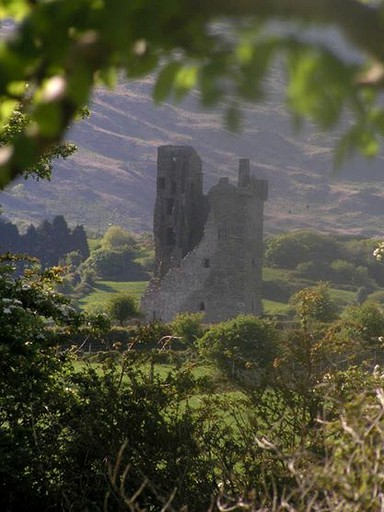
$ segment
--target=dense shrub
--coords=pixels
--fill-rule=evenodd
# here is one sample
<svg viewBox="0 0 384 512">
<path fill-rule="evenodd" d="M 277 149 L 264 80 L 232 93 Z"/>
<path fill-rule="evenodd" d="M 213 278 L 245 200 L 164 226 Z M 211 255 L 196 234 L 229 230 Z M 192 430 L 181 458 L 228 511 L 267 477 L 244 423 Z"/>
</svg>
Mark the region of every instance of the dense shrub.
<svg viewBox="0 0 384 512">
<path fill-rule="evenodd" d="M 274 301 L 283 302 L 288 302 L 288 301 L 292 294 L 299 290 L 300 286 L 298 284 L 290 282 L 287 277 L 287 280 L 275 279 L 263 280 L 263 298 Z"/>
<path fill-rule="evenodd" d="M 204 315 L 203 313 L 181 313 L 176 316 L 171 325 L 172 333 L 175 336 L 179 337 L 186 346 L 193 347 L 194 343 L 198 339 L 203 336 L 204 330 L 202 324 L 202 322 Z"/>
<path fill-rule="evenodd" d="M 263 377 L 267 368 L 271 366 L 277 350 L 278 331 L 272 322 L 252 316 L 239 316 L 234 319 L 212 326 L 197 343 L 201 355 L 214 362 L 225 375 L 243 379 L 256 377 L 258 379 Z"/>
<path fill-rule="evenodd" d="M 113 250 L 125 248 L 134 249 L 137 247 L 137 237 L 128 231 L 125 230 L 119 226 L 114 225 L 108 228 L 101 240 L 101 248 L 105 250 Z"/>
<path fill-rule="evenodd" d="M 334 260 L 336 255 L 341 254 L 340 247 L 337 241 L 328 235 L 323 235 L 319 233 L 308 231 L 297 231 L 289 233 L 283 234 L 267 239 L 265 253 L 266 261 L 270 264 L 282 268 L 291 269 L 295 269 L 298 264 L 311 261 L 316 262 L 326 263 Z"/>
<path fill-rule="evenodd" d="M 27 261 L 23 277 L 16 277 L 14 270 L 19 258 L 7 256 L 1 258 L 0 275 L 0 439 L 0 480 L 1 484 L 0 510 L 45 510 L 57 496 L 55 480 L 55 460 L 60 459 L 60 433 L 58 422 L 65 417 L 72 403 L 73 395 L 66 382 L 70 367 L 67 356 L 58 350 L 55 345 L 61 334 L 72 331 L 89 333 L 102 325 L 102 318 L 92 322 L 73 308 L 67 299 L 55 292 L 54 285 L 60 277 L 57 268 L 41 272 L 33 259 Z"/>
<path fill-rule="evenodd" d="M 312 287 L 302 289 L 291 297 L 291 304 L 295 307 L 298 318 L 304 323 L 306 324 L 311 321 L 320 322 L 332 322 L 337 316 L 338 312 L 338 308 L 335 302 L 330 297 L 328 288 L 326 284 L 322 283 Z"/>
<path fill-rule="evenodd" d="M 139 281 L 148 279 L 148 274 L 142 269 L 141 265 L 135 262 L 136 254 L 130 247 L 124 247 L 116 250 L 99 249 L 93 252 L 83 265 L 81 270 L 82 272 L 91 271 L 100 279 L 122 281 Z"/>
<path fill-rule="evenodd" d="M 384 304 L 384 292 L 383 290 L 379 290 L 368 295 L 368 297 L 365 297 L 371 302 L 375 302 L 381 305 Z"/>
<path fill-rule="evenodd" d="M 377 343 L 379 339 L 384 336 L 384 314 L 382 308 L 377 304 L 370 301 L 367 301 L 360 305 L 352 305 L 344 310 L 341 316 L 342 321 L 349 326 L 349 330 L 348 334 L 350 338 L 357 338 L 365 342 Z"/>
<path fill-rule="evenodd" d="M 143 509 L 156 510 L 171 497 L 176 510 L 185 506 L 197 512 L 208 508 L 215 487 L 214 468 L 211 457 L 200 445 L 204 431 L 202 417 L 213 412 L 204 409 L 190 413 L 187 401 L 195 386 L 193 378 L 185 371 L 170 373 L 165 381 L 141 372 L 129 357 L 120 359 L 113 353 L 104 359 L 103 366 L 74 369 L 72 352 L 56 345 L 69 330 L 86 336 L 100 325 L 100 318 L 93 321 L 76 312 L 63 297 L 55 292 L 51 282 L 56 279 L 55 271 L 40 272 L 32 267 L 23 278 L 14 278 L 12 265 L 2 265 L 0 275 L 0 327 L 2 335 L 0 342 L 0 509 L 12 512 L 27 510 L 34 512 L 47 510 L 96 511 L 109 510 L 123 510 L 127 501 L 142 487 L 135 500 Z"/>
<path fill-rule="evenodd" d="M 105 306 L 106 312 L 111 319 L 119 322 L 120 326 L 123 326 L 125 322 L 132 319 L 140 316 L 139 308 L 137 303 L 135 299 L 131 296 L 127 294 L 122 293 L 118 293 L 111 296 L 108 300 Z"/>
<path fill-rule="evenodd" d="M 357 266 L 350 262 L 343 260 L 339 259 L 332 262 L 330 267 L 332 272 L 331 275 L 333 281 L 337 283 L 351 283 L 357 286 L 373 286 L 373 282 L 369 276 L 367 267 L 363 266 Z"/>
<path fill-rule="evenodd" d="M 328 264 L 312 261 L 308 261 L 297 264 L 296 270 L 300 275 L 302 277 L 307 279 L 318 280 L 326 280 L 330 278 L 331 273 L 330 268 Z"/>
</svg>

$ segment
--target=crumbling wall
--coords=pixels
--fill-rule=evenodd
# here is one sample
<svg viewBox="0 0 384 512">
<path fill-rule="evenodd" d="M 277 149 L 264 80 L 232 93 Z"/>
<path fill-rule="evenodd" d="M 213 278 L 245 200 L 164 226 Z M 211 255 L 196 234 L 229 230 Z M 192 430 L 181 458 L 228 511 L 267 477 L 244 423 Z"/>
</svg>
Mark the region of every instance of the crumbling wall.
<svg viewBox="0 0 384 512">
<path fill-rule="evenodd" d="M 155 255 L 155 276 L 162 278 L 171 268 L 179 265 L 184 256 L 196 246 L 201 238 L 206 218 L 206 203 L 202 187 L 202 167 L 200 158 L 191 146 L 161 146 L 158 150 L 157 194 L 154 215 Z"/>
</svg>

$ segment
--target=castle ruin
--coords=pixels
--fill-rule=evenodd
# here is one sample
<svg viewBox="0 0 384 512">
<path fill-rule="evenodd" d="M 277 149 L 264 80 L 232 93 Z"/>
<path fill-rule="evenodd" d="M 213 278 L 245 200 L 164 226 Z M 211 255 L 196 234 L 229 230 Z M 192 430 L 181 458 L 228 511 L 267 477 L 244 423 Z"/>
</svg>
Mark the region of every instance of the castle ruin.
<svg viewBox="0 0 384 512">
<path fill-rule="evenodd" d="M 158 147 L 157 193 L 154 216 L 155 258 L 155 274 L 142 301 L 142 308 L 148 320 L 171 321 L 179 312 L 203 312 L 205 322 L 219 322 L 241 314 L 262 314 L 261 283 L 262 279 L 263 227 L 263 207 L 268 191 L 268 184 L 266 180 L 257 179 L 251 176 L 249 159 L 241 158 L 239 164 L 239 175 L 237 187 L 230 183 L 228 178 L 221 178 L 217 184 L 210 189 L 206 197 L 203 193 L 203 179 L 201 159 L 191 146 L 167 146 Z"/>
</svg>

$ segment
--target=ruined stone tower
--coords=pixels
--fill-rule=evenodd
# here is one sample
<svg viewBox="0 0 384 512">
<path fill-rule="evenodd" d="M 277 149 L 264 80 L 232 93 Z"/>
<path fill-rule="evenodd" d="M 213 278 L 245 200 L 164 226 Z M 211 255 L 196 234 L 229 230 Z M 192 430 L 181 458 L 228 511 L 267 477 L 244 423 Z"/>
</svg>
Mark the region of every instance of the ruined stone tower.
<svg viewBox="0 0 384 512">
<path fill-rule="evenodd" d="M 184 146 L 160 146 L 158 152 L 157 193 L 154 216 L 155 258 L 155 276 L 161 278 L 173 267 L 178 267 L 185 255 L 195 247 L 202 237 L 206 215 L 206 202 L 203 195 L 202 166 L 200 158 L 192 147 Z"/>
<path fill-rule="evenodd" d="M 231 184 L 228 178 L 221 178 L 205 197 L 202 190 L 201 161 L 194 149 L 187 146 L 161 146 L 158 151 L 157 195 L 154 218 L 156 261 L 155 275 L 142 301 L 142 308 L 148 320 L 159 319 L 170 321 L 180 312 L 204 312 L 206 322 L 218 322 L 242 314 L 258 314 L 262 313 L 261 294 L 263 238 L 263 205 L 267 197 L 268 181 L 256 179 L 250 175 L 249 159 L 240 159 L 238 185 Z"/>
</svg>

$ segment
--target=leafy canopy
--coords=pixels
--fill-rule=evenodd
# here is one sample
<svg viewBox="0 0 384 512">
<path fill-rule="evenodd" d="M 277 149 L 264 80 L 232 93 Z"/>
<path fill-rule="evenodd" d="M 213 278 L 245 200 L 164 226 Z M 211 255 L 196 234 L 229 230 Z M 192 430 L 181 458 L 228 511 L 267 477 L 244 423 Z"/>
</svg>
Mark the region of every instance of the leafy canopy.
<svg viewBox="0 0 384 512">
<path fill-rule="evenodd" d="M 156 102 L 169 98 L 180 99 L 193 89 L 199 90 L 202 106 L 223 104 L 227 123 L 234 128 L 240 123 L 239 105 L 242 100 L 253 101 L 263 97 L 265 78 L 278 55 L 287 77 L 286 103 L 296 118 L 305 117 L 317 122 L 324 128 L 335 126 L 347 108 L 352 114 L 352 122 L 339 145 L 338 158 L 342 158 L 355 146 L 366 155 L 375 155 L 379 146 L 378 136 L 384 132 L 384 112 L 376 97 L 382 86 L 384 55 L 382 36 L 384 25 L 383 2 L 368 3 L 350 0 L 245 0 L 238 2 L 231 0 L 164 0 L 158 3 L 151 0 L 57 0 L 34 2 L 19 0 L 0 3 L 0 20 L 18 22 L 13 35 L 0 43 L 0 124 L 6 125 L 15 109 L 22 108 L 32 121 L 0 153 L 1 187 L 38 161 L 39 157 L 59 142 L 81 106 L 87 103 L 94 86 L 98 83 L 113 87 L 120 69 L 131 80 L 154 72 L 156 79 L 153 95 Z M 303 25 L 338 27 L 359 51 L 359 59 L 353 59 L 323 43 L 306 39 Z M 271 31 L 271 22 L 280 22 L 278 31 Z"/>
<path fill-rule="evenodd" d="M 236 371 L 249 373 L 270 367 L 277 351 L 277 344 L 279 335 L 275 325 L 269 321 L 254 316 L 240 315 L 235 318 L 212 326 L 197 342 L 198 347 L 202 356 L 215 363 L 224 375 L 233 377 Z"/>
<path fill-rule="evenodd" d="M 330 297 L 328 288 L 326 283 L 321 283 L 315 286 L 303 289 L 293 295 L 291 301 L 295 307 L 297 315 L 302 324 L 305 329 L 310 321 L 321 322 L 332 322 L 337 316 L 337 306 Z"/>
<path fill-rule="evenodd" d="M 107 310 L 111 318 L 119 322 L 122 327 L 127 320 L 139 315 L 139 311 L 135 299 L 131 296 L 127 294 L 120 293 L 112 296 L 109 300 L 107 304 Z"/>
<path fill-rule="evenodd" d="M 101 245 L 102 249 L 107 250 L 121 249 L 125 247 L 133 249 L 137 244 L 137 240 L 133 234 L 125 230 L 119 226 L 113 225 L 114 226 L 109 226 L 101 241 Z"/>
</svg>

